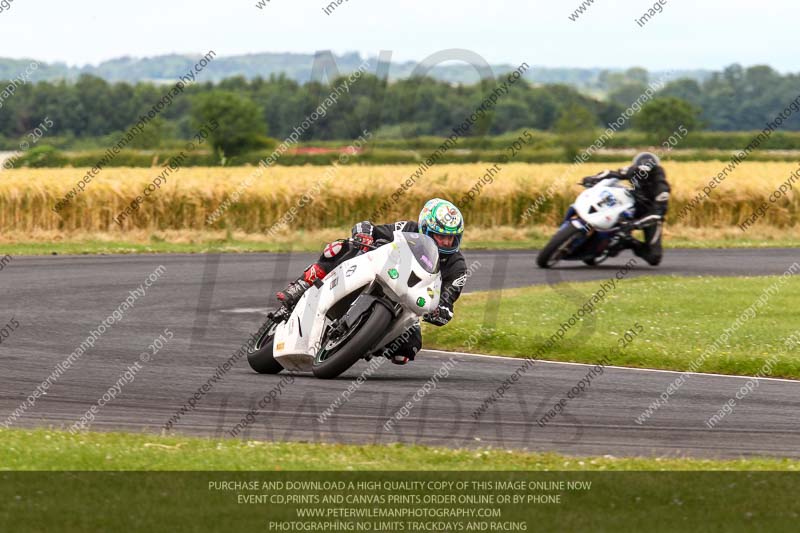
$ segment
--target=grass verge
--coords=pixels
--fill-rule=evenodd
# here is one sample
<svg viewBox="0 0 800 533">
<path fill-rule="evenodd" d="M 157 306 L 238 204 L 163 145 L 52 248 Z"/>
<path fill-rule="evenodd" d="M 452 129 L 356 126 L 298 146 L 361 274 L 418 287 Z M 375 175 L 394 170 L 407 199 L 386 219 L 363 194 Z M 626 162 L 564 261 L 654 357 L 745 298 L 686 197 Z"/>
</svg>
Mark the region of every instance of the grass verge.
<svg viewBox="0 0 800 533">
<path fill-rule="evenodd" d="M 463 450 L 398 444 L 384 445 L 354 445 L 220 440 L 192 437 L 159 436 L 143 434 L 86 432 L 73 435 L 62 430 L 0 430 L 0 448 L 3 452 L 0 470 L 55 471 L 310 471 L 330 470 L 381 471 L 425 470 L 466 471 L 714 471 L 775 470 L 800 471 L 800 461 L 786 459 L 754 458 L 735 460 L 716 460 L 667 458 L 568 457 L 551 453 L 532 453 L 492 449 Z"/>
<path fill-rule="evenodd" d="M 775 362 L 763 375 L 800 379 L 800 350 L 788 351 L 786 339 L 800 332 L 800 311 L 796 304 L 800 297 L 800 279 L 789 278 L 763 307 L 754 307 L 752 313 L 743 314 L 779 277 L 725 278 L 714 277 L 690 278 L 660 276 L 620 280 L 595 307 L 593 312 L 570 328 L 542 357 L 549 360 L 594 363 L 607 357 L 610 364 L 681 371 L 689 369 L 694 361 L 701 360 L 698 371 L 752 376 L 763 370 L 768 359 L 775 358 Z M 465 294 L 456 304 L 457 319 L 444 328 L 425 327 L 425 347 L 524 357 L 529 357 L 561 328 L 606 282 L 597 281 L 533 287 L 503 291 L 500 300 L 491 292 Z M 728 327 L 734 331 L 715 353 L 705 358 L 699 358 L 705 349 L 723 334 Z M 485 321 L 486 313 L 497 305 L 496 323 L 490 333 L 480 329 L 491 327 Z M 623 337 L 630 329 L 636 333 L 623 349 Z M 740 327 L 734 325 L 741 316 Z"/>
<path fill-rule="evenodd" d="M 73 436 L 59 431 L 0 431 L 3 467 L 24 470 L 0 473 L 0 525 L 4 531 L 143 531 L 218 531 L 221 524 L 238 531 L 795 531 L 799 461 L 755 458 L 733 461 L 667 459 L 568 458 L 552 454 L 536 454 L 495 450 L 453 450 L 412 446 L 356 446 L 250 442 L 110 433 L 87 433 Z"/>
</svg>

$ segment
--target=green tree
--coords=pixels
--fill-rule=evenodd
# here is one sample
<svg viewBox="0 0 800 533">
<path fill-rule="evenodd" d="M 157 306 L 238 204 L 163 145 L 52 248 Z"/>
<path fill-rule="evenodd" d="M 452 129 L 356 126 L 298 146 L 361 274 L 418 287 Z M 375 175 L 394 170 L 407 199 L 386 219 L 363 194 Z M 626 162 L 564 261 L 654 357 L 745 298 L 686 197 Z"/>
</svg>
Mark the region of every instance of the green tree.
<svg viewBox="0 0 800 533">
<path fill-rule="evenodd" d="M 668 137 L 682 125 L 690 131 L 697 129 L 700 124 L 699 119 L 700 110 L 691 104 L 681 99 L 673 97 L 659 97 L 645 104 L 633 121 L 634 128 L 649 134 L 653 143 L 659 143 Z"/>
<path fill-rule="evenodd" d="M 199 95 L 193 100 L 192 115 L 194 126 L 198 128 L 205 124 L 216 122 L 218 126 L 210 134 L 210 142 L 213 148 L 226 156 L 233 156 L 264 145 L 266 137 L 266 125 L 262 117 L 262 110 L 250 99 L 234 92 L 218 90 Z"/>
<path fill-rule="evenodd" d="M 148 123 L 140 134 L 139 134 L 130 142 L 129 146 L 138 149 L 156 149 L 162 146 L 167 137 L 167 126 L 162 118 L 158 117 L 148 122 Z"/>
<path fill-rule="evenodd" d="M 555 125 L 556 132 L 560 134 L 565 151 L 565 154 L 568 160 L 573 160 L 580 150 L 592 143 L 594 138 L 598 120 L 595 114 L 585 107 L 578 104 L 572 104 L 563 109 Z"/>
<path fill-rule="evenodd" d="M 587 108 L 578 104 L 574 104 L 563 109 L 555 126 L 556 132 L 562 134 L 577 134 L 587 132 L 591 134 L 597 126 L 597 117 Z"/>
<path fill-rule="evenodd" d="M 629 82 L 631 82 L 646 85 L 649 80 L 649 74 L 647 70 L 641 67 L 633 67 L 626 70 L 625 76 Z"/>
<path fill-rule="evenodd" d="M 609 93 L 608 96 L 609 101 L 613 102 L 626 108 L 642 96 L 647 91 L 647 85 L 640 83 L 628 83 L 618 87 Z"/>
</svg>

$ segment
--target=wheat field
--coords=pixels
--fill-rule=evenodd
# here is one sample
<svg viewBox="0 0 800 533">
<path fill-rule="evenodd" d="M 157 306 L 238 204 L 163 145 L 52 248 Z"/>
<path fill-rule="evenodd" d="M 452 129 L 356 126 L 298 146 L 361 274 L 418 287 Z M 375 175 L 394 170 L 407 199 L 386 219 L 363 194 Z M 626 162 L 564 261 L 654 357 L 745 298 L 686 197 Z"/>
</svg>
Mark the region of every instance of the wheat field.
<svg viewBox="0 0 800 533">
<path fill-rule="evenodd" d="M 167 182 L 145 199 L 141 207 L 119 225 L 113 220 L 160 173 L 161 169 L 106 168 L 68 205 L 57 214 L 52 208 L 86 172 L 82 169 L 23 169 L 0 172 L 0 227 L 7 232 L 60 231 L 64 232 L 199 230 L 225 230 L 252 233 L 269 231 L 278 221 L 291 222 L 281 229 L 316 230 L 329 227 L 346 227 L 356 220 L 368 218 L 385 202 L 389 202 L 376 221 L 387 221 L 415 216 L 425 200 L 435 196 L 451 199 L 462 207 L 467 223 L 473 227 L 520 226 L 555 222 L 581 190 L 576 181 L 603 168 L 557 164 L 509 164 L 499 167 L 490 184 L 485 176 L 489 163 L 434 166 L 401 195 L 396 191 L 419 167 L 407 165 L 318 167 L 273 167 L 254 179 L 255 167 L 213 168 L 185 168 L 167 177 Z M 742 221 L 798 168 L 797 163 L 771 162 L 744 163 L 701 204 L 679 221 L 677 214 L 726 164 L 719 162 L 678 162 L 665 165 L 673 190 L 669 222 L 691 228 L 732 226 Z M 797 225 L 800 198 L 792 191 L 772 208 L 758 224 L 783 228 Z M 560 183 L 551 199 L 532 210 L 531 206 L 552 183 Z M 473 201 L 463 202 L 466 193 L 480 182 L 485 182 Z M 228 200 L 227 208 L 218 210 Z"/>
</svg>

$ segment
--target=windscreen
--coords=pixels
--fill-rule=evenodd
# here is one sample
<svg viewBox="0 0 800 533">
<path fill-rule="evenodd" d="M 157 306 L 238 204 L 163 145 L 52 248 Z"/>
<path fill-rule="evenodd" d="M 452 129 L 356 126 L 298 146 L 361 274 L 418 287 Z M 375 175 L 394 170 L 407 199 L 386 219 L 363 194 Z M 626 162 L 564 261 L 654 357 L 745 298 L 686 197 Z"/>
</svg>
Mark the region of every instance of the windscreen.
<svg viewBox="0 0 800 533">
<path fill-rule="evenodd" d="M 439 271 L 439 254 L 437 246 L 433 239 L 425 235 L 418 233 L 402 232 L 414 256 L 420 265 L 428 272 L 434 274 Z"/>
</svg>

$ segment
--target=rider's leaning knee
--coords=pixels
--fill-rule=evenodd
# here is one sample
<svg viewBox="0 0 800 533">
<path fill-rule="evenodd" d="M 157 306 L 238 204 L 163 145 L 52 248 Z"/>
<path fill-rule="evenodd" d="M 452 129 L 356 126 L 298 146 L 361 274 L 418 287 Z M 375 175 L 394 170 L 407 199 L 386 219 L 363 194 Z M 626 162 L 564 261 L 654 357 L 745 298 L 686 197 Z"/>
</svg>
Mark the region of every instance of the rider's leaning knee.
<svg viewBox="0 0 800 533">
<path fill-rule="evenodd" d="M 663 256 L 661 252 L 652 250 L 651 248 L 644 246 L 639 247 L 634 247 L 634 254 L 643 259 L 652 266 L 657 266 L 661 263 Z"/>
</svg>

